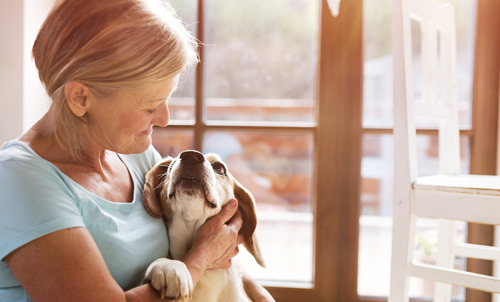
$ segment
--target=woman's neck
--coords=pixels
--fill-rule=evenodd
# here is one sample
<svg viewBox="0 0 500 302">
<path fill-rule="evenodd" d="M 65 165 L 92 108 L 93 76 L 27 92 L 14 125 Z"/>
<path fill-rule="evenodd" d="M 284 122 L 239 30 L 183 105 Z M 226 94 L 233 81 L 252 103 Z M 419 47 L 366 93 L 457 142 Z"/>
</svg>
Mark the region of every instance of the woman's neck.
<svg viewBox="0 0 500 302">
<path fill-rule="evenodd" d="M 88 148 L 82 152 L 83 155 L 81 159 L 76 159 L 72 156 L 68 147 L 64 145 L 64 143 L 57 139 L 54 130 L 54 121 L 52 108 L 19 139 L 26 143 L 39 155 L 43 158 L 55 164 L 68 164 L 86 166 L 98 172 L 103 172 L 103 163 L 110 154 L 117 155 L 114 153 L 98 147 L 94 144 L 90 143 L 88 136 L 82 133 L 81 139 L 89 143 L 83 144 Z"/>
</svg>

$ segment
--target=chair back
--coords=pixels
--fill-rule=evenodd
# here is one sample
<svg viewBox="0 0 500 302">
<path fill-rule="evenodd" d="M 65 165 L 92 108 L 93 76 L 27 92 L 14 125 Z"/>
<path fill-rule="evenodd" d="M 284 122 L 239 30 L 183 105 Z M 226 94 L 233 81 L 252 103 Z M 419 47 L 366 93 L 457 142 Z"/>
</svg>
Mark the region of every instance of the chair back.
<svg viewBox="0 0 500 302">
<path fill-rule="evenodd" d="M 460 170 L 459 132 L 458 123 L 456 71 L 456 35 L 454 9 L 452 5 L 430 0 L 410 0 L 406 1 L 396 0 L 393 4 L 393 37 L 395 114 L 394 118 L 395 128 L 395 143 L 404 146 L 400 152 L 406 152 L 406 160 L 396 160 L 396 162 L 409 162 L 407 174 L 412 182 L 417 178 L 416 148 L 415 144 L 416 128 L 416 122 L 415 118 L 427 121 L 436 121 L 439 128 L 439 174 L 458 174 Z"/>
</svg>

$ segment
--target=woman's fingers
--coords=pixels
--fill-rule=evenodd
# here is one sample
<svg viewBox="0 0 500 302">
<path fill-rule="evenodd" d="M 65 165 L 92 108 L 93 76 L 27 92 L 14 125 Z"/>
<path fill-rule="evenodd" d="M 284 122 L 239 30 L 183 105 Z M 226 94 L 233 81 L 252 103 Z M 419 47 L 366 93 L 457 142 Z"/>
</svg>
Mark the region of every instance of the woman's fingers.
<svg viewBox="0 0 500 302">
<path fill-rule="evenodd" d="M 243 223 L 241 212 L 237 210 L 238 204 L 236 200 L 232 198 L 221 210 L 219 214 L 209 219 L 199 231 L 194 246 L 203 246 L 204 252 L 207 258 L 207 263 L 206 268 L 214 269 L 219 268 L 229 268 L 231 265 L 231 259 L 239 253 L 238 245 L 244 241 L 243 236 L 239 232 Z"/>
<path fill-rule="evenodd" d="M 231 199 L 226 205 L 222 207 L 221 211 L 215 217 L 223 224 L 229 221 L 234 215 L 237 209 L 238 205 L 237 201 L 235 199 Z"/>
<path fill-rule="evenodd" d="M 238 209 L 234 214 L 234 215 L 227 223 L 228 227 L 237 233 L 238 233 L 242 226 L 243 222 L 241 213 Z"/>
</svg>

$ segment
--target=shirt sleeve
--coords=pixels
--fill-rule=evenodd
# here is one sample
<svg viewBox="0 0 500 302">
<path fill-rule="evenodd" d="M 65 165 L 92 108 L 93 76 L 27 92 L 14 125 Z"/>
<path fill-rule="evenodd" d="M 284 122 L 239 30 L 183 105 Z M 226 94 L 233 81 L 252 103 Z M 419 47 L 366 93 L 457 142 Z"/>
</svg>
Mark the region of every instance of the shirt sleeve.
<svg viewBox="0 0 500 302">
<path fill-rule="evenodd" d="M 85 227 L 79 208 L 77 199 L 67 185 L 66 180 L 61 177 L 55 168 L 48 165 L 36 165 L 32 163 L 12 160 L 0 162 L 0 258 L 3 262 L 5 256 L 14 250 L 37 238 L 58 230 L 74 227 Z"/>
</svg>

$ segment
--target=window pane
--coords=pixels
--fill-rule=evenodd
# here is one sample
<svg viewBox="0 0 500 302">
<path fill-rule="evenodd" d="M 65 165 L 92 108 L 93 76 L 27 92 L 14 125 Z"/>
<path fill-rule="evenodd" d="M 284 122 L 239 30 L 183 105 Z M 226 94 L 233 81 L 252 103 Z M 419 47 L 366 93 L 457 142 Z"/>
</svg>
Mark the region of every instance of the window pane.
<svg viewBox="0 0 500 302">
<path fill-rule="evenodd" d="M 194 121 L 195 117 L 195 67 L 182 74 L 180 78 L 177 89 L 170 98 L 169 103 L 170 116 L 173 123 L 184 121 Z M 172 5 L 181 19 L 187 24 L 188 28 L 194 36 L 196 36 L 197 14 L 197 0 L 170 0 L 171 5 Z"/>
<path fill-rule="evenodd" d="M 364 1 L 364 49 L 364 87 L 363 124 L 364 128 L 376 127 L 387 127 L 392 128 L 393 124 L 392 97 L 393 92 L 392 75 L 391 16 L 391 0 L 379 0 L 377 1 Z M 446 0 L 454 5 L 456 13 L 457 33 L 457 92 L 459 112 L 459 121 L 461 125 L 471 125 L 471 120 L 473 60 L 476 0 Z M 416 45 L 415 50 L 420 49 Z"/>
<path fill-rule="evenodd" d="M 162 157 L 171 156 L 175 156 L 184 150 L 194 149 L 194 139 L 193 132 L 188 130 L 174 130 L 170 128 L 155 128 L 152 137 L 154 147 L 158 150 Z"/>
<path fill-rule="evenodd" d="M 391 259 L 392 225 L 393 168 L 393 135 L 370 135 L 363 136 L 362 181 L 359 254 L 358 293 L 363 296 L 388 296 L 389 292 Z M 414 253 L 418 260 L 427 263 L 434 261 L 435 257 L 435 246 L 437 238 L 437 226 L 436 221 L 428 219 L 418 219 L 417 224 L 417 245 Z M 438 140 L 437 136 L 419 135 L 417 141 L 418 175 L 423 176 L 437 173 Z M 410 282 L 410 294 L 414 297 L 430 297 L 433 290 L 433 283 L 416 279 Z M 466 136 L 461 136 L 461 173 L 468 173 L 470 160 L 469 151 L 470 139 Z M 453 293 L 455 297 L 459 298 L 463 296 L 463 289 L 454 288 Z M 465 224 L 460 224 L 458 231 L 462 239 L 465 237 Z M 463 268 L 464 262 L 461 258 L 456 261 L 457 268 Z"/>
<path fill-rule="evenodd" d="M 251 191 L 256 200 L 258 213 L 257 235 L 263 255 L 267 265 L 267 269 L 261 269 L 249 255 L 241 249 L 240 260 L 252 275 L 260 279 L 279 281 L 297 281 L 312 282 L 312 246 L 313 242 L 312 225 L 312 206 L 313 138 L 312 134 L 270 133 L 213 131 L 206 134 L 203 148 L 204 152 L 211 152 L 218 153 L 226 163 L 230 171 L 241 184 Z"/>
<path fill-rule="evenodd" d="M 208 30 L 206 46 L 206 71 L 207 119 L 212 120 L 255 121 L 275 121 L 310 122 L 314 121 L 314 103 L 318 10 L 318 1 L 302 0 L 256 0 L 252 1 L 238 0 L 227 1 L 223 0 L 207 0 Z"/>
</svg>

